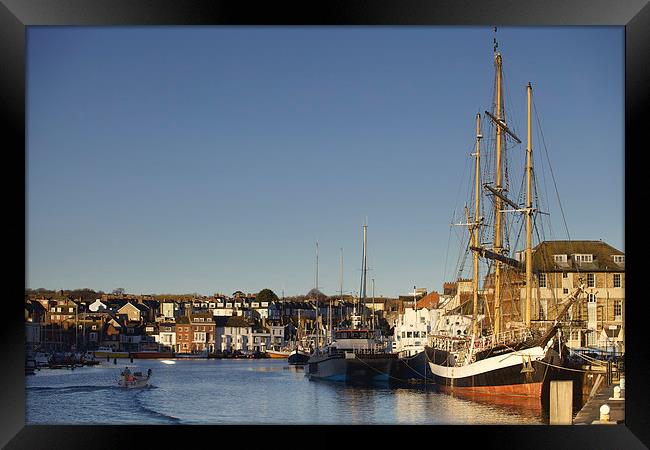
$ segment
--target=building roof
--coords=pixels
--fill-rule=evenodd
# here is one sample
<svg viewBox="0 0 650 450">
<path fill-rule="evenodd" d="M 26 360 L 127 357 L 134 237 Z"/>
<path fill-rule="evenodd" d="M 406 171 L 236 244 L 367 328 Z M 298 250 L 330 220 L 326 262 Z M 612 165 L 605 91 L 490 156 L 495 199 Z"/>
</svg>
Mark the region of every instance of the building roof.
<svg viewBox="0 0 650 450">
<path fill-rule="evenodd" d="M 242 327 L 246 328 L 251 326 L 251 324 L 244 317 L 238 316 L 229 316 L 225 326 L 232 327 Z"/>
<path fill-rule="evenodd" d="M 541 272 L 565 272 L 569 271 L 594 272 L 623 272 L 625 269 L 625 263 L 615 263 L 613 259 L 614 255 L 625 256 L 623 252 L 601 241 L 546 241 L 541 243 L 533 249 L 533 270 Z M 583 254 L 593 255 L 593 262 L 577 262 L 572 255 Z M 556 262 L 553 255 L 567 255 L 567 263 Z"/>
<path fill-rule="evenodd" d="M 440 300 L 439 294 L 435 290 L 417 301 L 416 306 L 417 309 L 423 308 L 432 309 L 437 308 Z"/>
</svg>

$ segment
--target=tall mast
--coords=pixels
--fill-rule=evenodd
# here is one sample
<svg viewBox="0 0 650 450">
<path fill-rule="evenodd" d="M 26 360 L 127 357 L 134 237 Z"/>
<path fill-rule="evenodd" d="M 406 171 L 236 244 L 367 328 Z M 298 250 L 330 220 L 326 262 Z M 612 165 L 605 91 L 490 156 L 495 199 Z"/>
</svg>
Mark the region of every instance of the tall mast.
<svg viewBox="0 0 650 450">
<path fill-rule="evenodd" d="M 315 285 L 315 289 L 318 290 L 319 288 L 318 281 L 318 267 L 319 249 L 319 245 L 317 240 L 316 243 L 316 266 Z"/>
<path fill-rule="evenodd" d="M 363 310 L 363 305 L 365 305 L 366 289 L 366 276 L 367 266 L 366 268 L 367 260 L 366 252 L 367 234 L 367 224 L 368 223 L 364 222 L 363 229 L 363 239 L 362 262 L 362 270 L 360 291 L 359 300 L 359 306 L 362 312 Z"/>
<path fill-rule="evenodd" d="M 502 135 L 503 133 L 501 124 L 502 120 L 502 61 L 501 54 L 497 52 L 495 56 L 496 82 L 496 154 L 495 181 L 495 188 L 498 193 L 501 194 L 503 190 L 501 183 L 502 149 Z M 501 322 L 501 262 L 495 259 L 494 292 L 494 335 L 500 334 Z M 502 200 L 501 195 L 495 195 L 495 219 L 494 242 L 494 253 L 501 254 L 502 248 L 502 231 L 501 218 Z"/>
<path fill-rule="evenodd" d="M 479 245 L 479 225 L 480 203 L 480 140 L 482 139 L 481 130 L 481 117 L 479 112 L 476 116 L 476 140 L 475 165 L 475 200 L 474 223 L 472 226 L 473 244 L 477 249 Z M 478 277 L 479 279 L 478 269 L 479 257 L 478 252 L 474 251 L 473 254 L 473 335 L 478 336 L 478 323 L 477 319 L 478 309 Z"/>
<path fill-rule="evenodd" d="M 321 344 L 320 329 L 319 301 L 318 294 L 318 252 L 319 248 L 318 241 L 316 241 L 316 276 L 315 283 L 316 281 L 315 290 L 316 302 L 315 300 L 316 308 L 316 315 L 317 337 L 317 345 L 319 348 Z"/>
<path fill-rule="evenodd" d="M 525 319 L 526 326 L 530 326 L 531 318 L 532 292 L 532 217 L 533 213 L 532 204 L 532 147 L 531 124 L 531 103 L 532 87 L 529 81 L 527 88 L 527 180 L 527 193 L 526 216 L 526 296 Z"/>
</svg>

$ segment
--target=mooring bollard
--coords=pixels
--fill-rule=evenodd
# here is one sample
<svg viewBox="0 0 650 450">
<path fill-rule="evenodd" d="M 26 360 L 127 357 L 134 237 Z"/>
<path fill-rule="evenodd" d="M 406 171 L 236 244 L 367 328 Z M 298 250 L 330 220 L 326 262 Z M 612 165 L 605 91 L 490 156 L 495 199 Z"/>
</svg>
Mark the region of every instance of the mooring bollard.
<svg viewBox="0 0 650 450">
<path fill-rule="evenodd" d="M 625 388 L 625 379 L 626 378 L 622 377 L 620 379 L 619 385 L 621 390 L 624 390 Z"/>
<path fill-rule="evenodd" d="M 621 389 L 619 386 L 615 386 L 613 389 L 613 397 L 610 397 L 609 400 L 615 400 L 620 401 L 624 400 L 621 396 Z"/>
<path fill-rule="evenodd" d="M 114 358 L 114 364 L 117 364 L 116 358 Z"/>
<path fill-rule="evenodd" d="M 609 418 L 610 408 L 607 404 L 603 404 L 600 408 L 600 416 L 599 420 L 603 422 L 605 422 L 609 421 Z"/>
</svg>

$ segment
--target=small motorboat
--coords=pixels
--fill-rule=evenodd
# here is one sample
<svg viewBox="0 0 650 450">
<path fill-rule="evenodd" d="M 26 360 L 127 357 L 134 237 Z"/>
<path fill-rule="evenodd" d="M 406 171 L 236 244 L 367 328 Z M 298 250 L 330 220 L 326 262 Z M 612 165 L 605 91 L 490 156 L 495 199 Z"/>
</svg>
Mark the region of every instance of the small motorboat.
<svg viewBox="0 0 650 450">
<path fill-rule="evenodd" d="M 121 378 L 117 382 L 119 387 L 130 389 L 135 388 L 143 388 L 148 386 L 152 371 L 150 367 L 147 372 L 147 375 L 145 376 L 139 371 L 131 372 L 127 366 L 124 371 L 121 372 Z"/>
</svg>

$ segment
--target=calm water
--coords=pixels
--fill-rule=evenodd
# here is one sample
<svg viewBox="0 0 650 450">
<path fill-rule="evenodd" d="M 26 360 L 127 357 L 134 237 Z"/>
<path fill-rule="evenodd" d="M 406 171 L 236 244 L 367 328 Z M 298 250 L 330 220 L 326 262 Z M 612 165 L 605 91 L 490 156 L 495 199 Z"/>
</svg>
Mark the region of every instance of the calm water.
<svg viewBox="0 0 650 450">
<path fill-rule="evenodd" d="M 26 378 L 26 424 L 197 424 L 220 425 L 255 424 L 546 424 L 540 412 L 516 405 L 499 406 L 461 399 L 435 392 L 432 388 L 390 388 L 386 386 L 361 387 L 307 380 L 302 369 L 289 366 L 285 360 L 175 360 L 175 364 L 169 366 L 158 360 L 135 360 L 132 364 L 124 358 L 115 365 L 110 361 L 97 366 L 74 369 L 43 369 Z M 152 367 L 151 388 L 127 390 L 116 387 L 116 380 L 125 365 L 145 372 Z"/>
</svg>

